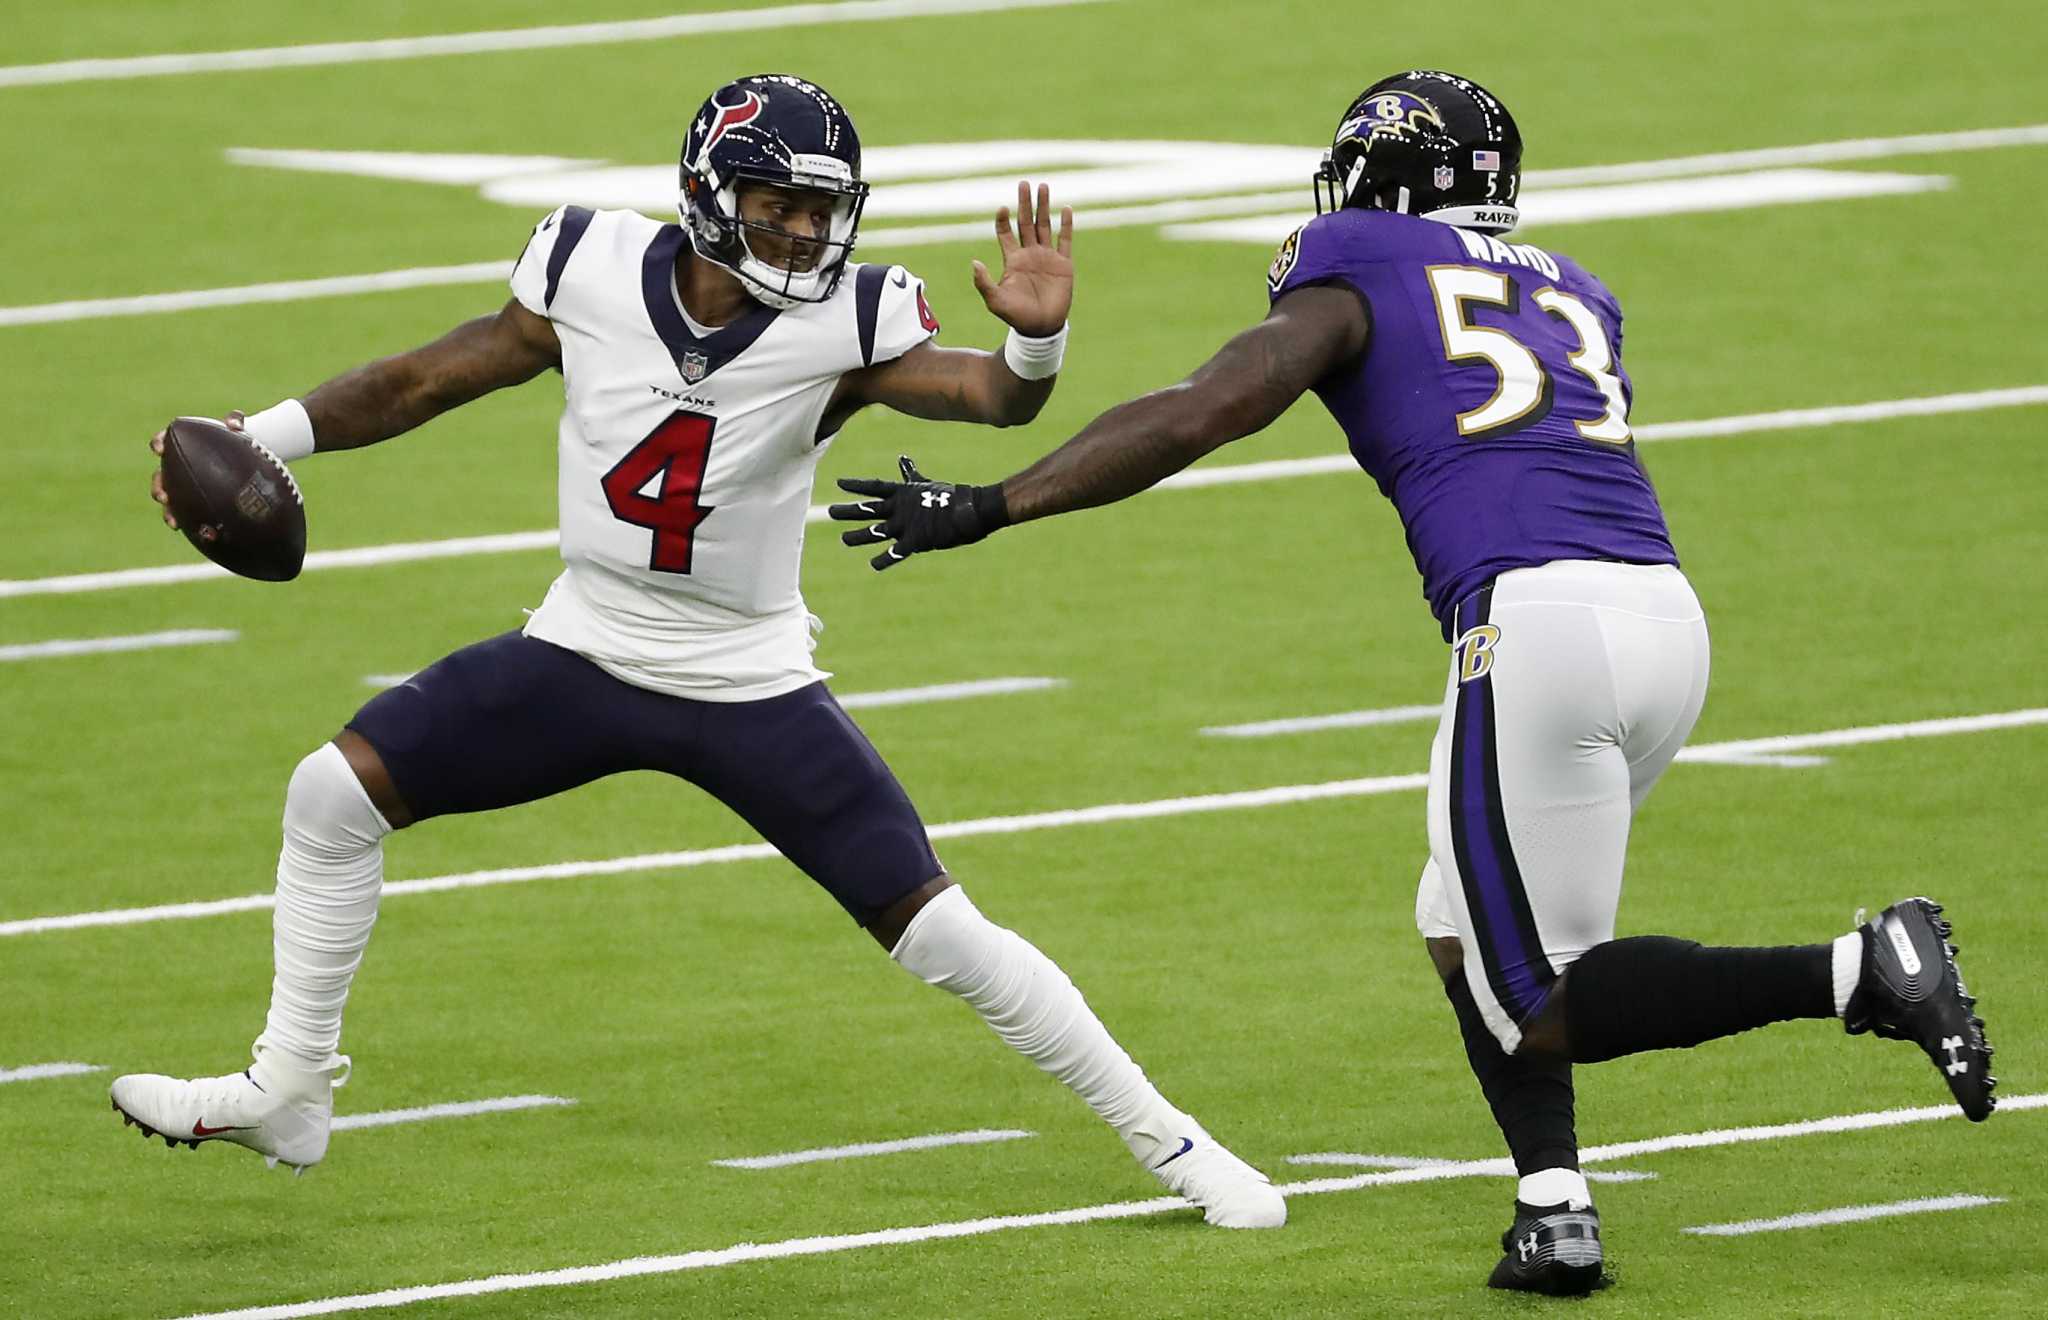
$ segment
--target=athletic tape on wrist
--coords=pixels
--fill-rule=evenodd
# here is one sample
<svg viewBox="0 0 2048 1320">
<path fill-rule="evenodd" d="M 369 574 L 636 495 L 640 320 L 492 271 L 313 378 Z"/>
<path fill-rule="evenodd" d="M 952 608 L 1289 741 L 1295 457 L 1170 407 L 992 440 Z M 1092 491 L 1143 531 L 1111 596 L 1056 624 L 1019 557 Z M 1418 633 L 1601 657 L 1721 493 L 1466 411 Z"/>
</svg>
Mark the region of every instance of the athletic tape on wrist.
<svg viewBox="0 0 2048 1320">
<path fill-rule="evenodd" d="M 288 463 L 315 453 L 314 433 L 309 415 L 301 402 L 293 397 L 246 418 L 243 423 L 244 433 L 271 451 L 279 460 Z"/>
<path fill-rule="evenodd" d="M 1041 338 L 1025 337 L 1012 328 L 1006 338 L 1003 352 L 1005 361 L 1012 373 L 1024 380 L 1039 380 L 1053 376 L 1061 369 L 1070 326 L 1064 323 L 1055 334 Z"/>
</svg>

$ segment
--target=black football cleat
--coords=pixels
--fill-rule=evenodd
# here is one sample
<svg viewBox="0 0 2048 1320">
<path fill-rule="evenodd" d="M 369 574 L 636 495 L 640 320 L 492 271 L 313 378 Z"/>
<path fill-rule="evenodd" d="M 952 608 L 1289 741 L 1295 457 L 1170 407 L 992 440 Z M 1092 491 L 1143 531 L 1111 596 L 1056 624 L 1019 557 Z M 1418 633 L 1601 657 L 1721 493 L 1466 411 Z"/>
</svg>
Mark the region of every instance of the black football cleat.
<svg viewBox="0 0 2048 1320">
<path fill-rule="evenodd" d="M 1946 941 L 1952 930 L 1939 905 L 1923 897 L 1897 902 L 1858 928 L 1865 939 L 1859 984 L 1847 1003 L 1843 1020 L 1847 1032 L 1916 1041 L 1940 1072 L 1967 1118 L 1982 1122 L 1994 1111 L 1996 1078 L 1988 1071 L 1993 1052 L 1954 959 L 1956 947 Z"/>
<path fill-rule="evenodd" d="M 1606 1285 L 1598 1213 L 1592 1206 L 1576 1211 L 1565 1205 L 1533 1207 L 1517 1200 L 1515 1222 L 1501 1238 L 1504 1255 L 1488 1278 L 1488 1287 L 1532 1292 L 1555 1296 L 1582 1296 Z"/>
</svg>

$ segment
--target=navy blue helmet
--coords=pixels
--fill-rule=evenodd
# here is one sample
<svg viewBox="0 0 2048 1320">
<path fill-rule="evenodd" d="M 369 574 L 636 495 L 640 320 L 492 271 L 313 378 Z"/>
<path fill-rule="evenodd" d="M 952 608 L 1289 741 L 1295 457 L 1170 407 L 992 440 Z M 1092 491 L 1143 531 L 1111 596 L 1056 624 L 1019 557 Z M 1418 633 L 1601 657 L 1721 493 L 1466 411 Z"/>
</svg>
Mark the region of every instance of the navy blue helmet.
<svg viewBox="0 0 2048 1320">
<path fill-rule="evenodd" d="M 1442 71 L 1412 70 L 1377 81 L 1350 104 L 1314 178 L 1318 213 L 1350 207 L 1396 211 L 1488 233 L 1505 233 L 1517 226 L 1522 143 L 1515 121 L 1498 98 L 1470 80 Z"/>
<path fill-rule="evenodd" d="M 868 188 L 860 179 L 861 145 L 850 117 L 836 99 L 812 82 L 791 75 L 767 74 L 740 78 L 713 91 L 690 124 L 681 153 L 678 215 L 697 255 L 739 276 L 754 297 L 777 309 L 827 300 L 836 289 L 853 248 Z M 788 268 L 760 259 L 749 244 L 748 233 L 787 235 L 773 226 L 742 220 L 737 192 L 747 182 L 826 193 L 832 201 L 828 233 L 821 241 L 801 243 L 794 251 L 809 253 L 809 261 L 792 258 Z"/>
</svg>

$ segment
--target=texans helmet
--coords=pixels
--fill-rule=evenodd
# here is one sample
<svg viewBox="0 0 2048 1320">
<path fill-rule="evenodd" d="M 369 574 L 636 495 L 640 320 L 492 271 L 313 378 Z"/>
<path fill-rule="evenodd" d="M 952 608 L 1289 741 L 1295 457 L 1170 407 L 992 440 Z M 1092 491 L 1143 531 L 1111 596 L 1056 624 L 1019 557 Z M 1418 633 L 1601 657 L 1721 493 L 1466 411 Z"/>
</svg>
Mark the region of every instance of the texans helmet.
<svg viewBox="0 0 2048 1320">
<path fill-rule="evenodd" d="M 756 299 L 778 310 L 828 300 L 836 289 L 853 248 L 868 188 L 860 179 L 861 149 L 851 118 L 834 97 L 812 82 L 791 75 L 771 74 L 743 77 L 718 88 L 704 103 L 690 125 L 681 153 L 678 214 L 696 254 L 738 276 Z M 826 193 L 832 202 L 827 236 L 804 246 L 816 254 L 805 269 L 784 268 L 757 257 L 748 240 L 749 231 L 783 237 L 787 231 L 741 218 L 738 192 L 747 182 Z"/>
<path fill-rule="evenodd" d="M 1361 93 L 1348 108 L 1314 178 L 1318 213 L 1350 207 L 1395 211 L 1487 233 L 1507 233 L 1519 223 L 1518 199 L 1522 145 L 1516 122 L 1501 102 L 1478 84 L 1445 71 L 1413 70 L 1382 79 Z"/>
</svg>

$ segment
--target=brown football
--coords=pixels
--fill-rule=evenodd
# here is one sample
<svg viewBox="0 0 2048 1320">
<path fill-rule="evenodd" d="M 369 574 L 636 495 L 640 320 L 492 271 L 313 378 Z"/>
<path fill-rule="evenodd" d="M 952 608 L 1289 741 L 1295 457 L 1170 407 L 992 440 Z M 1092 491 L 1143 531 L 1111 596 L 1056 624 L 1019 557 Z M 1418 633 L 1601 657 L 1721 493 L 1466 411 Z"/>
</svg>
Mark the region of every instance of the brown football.
<svg viewBox="0 0 2048 1320">
<path fill-rule="evenodd" d="M 266 450 L 242 434 L 206 418 L 179 417 L 166 428 L 161 465 L 168 507 L 185 536 L 205 557 L 239 575 L 267 582 L 295 579 L 304 563 L 306 524 L 301 493 L 287 468 Z"/>
</svg>

